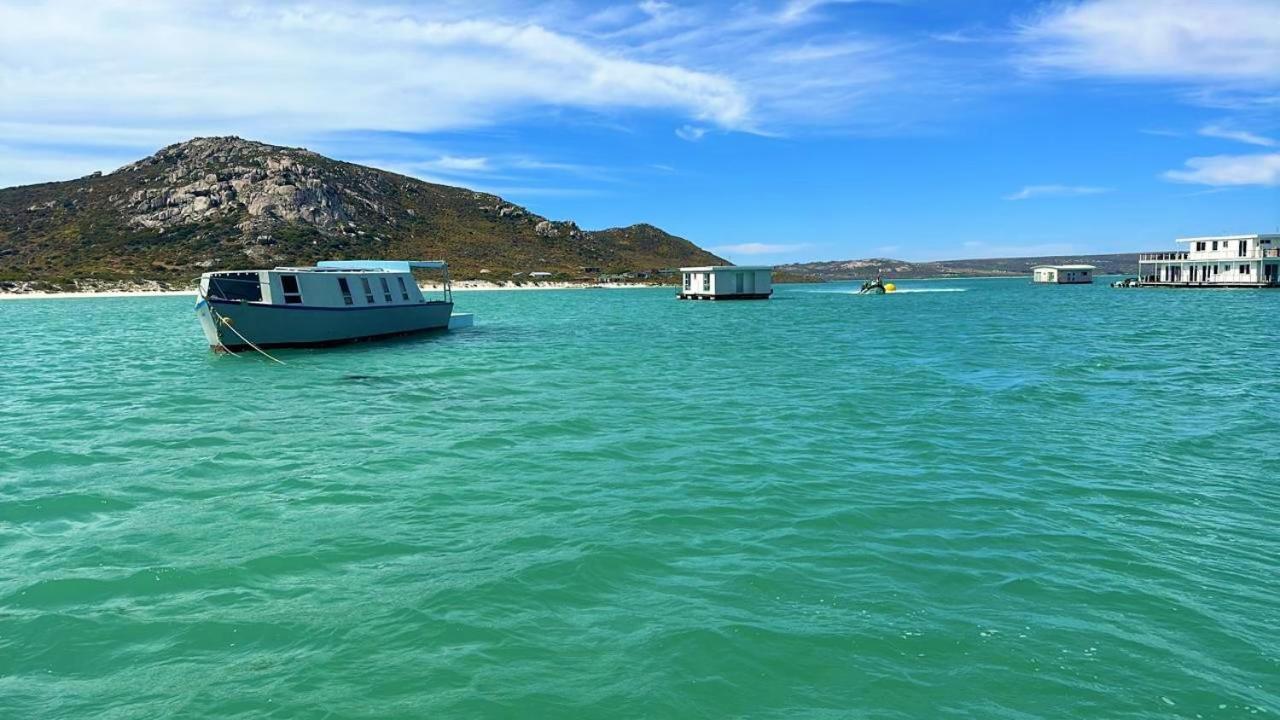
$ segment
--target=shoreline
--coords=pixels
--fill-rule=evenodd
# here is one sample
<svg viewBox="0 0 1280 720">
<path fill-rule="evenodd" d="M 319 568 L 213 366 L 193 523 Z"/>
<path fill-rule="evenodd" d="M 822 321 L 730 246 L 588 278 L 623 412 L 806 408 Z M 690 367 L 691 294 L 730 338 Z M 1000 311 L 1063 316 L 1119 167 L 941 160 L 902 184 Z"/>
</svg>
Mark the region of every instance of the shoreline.
<svg viewBox="0 0 1280 720">
<path fill-rule="evenodd" d="M 111 289 L 80 291 L 52 291 L 0 292 L 0 300 L 45 299 L 83 299 L 106 298 L 196 296 L 195 288 L 182 290 L 150 289 Z M 677 287 L 674 285 L 661 285 L 630 283 L 585 283 L 563 282 L 527 283 L 520 285 L 482 281 L 458 281 L 451 287 L 454 292 L 499 291 L 575 290 L 596 289 L 627 289 L 665 287 Z M 421 290 L 426 293 L 443 291 L 441 285 L 420 285 Z"/>
</svg>

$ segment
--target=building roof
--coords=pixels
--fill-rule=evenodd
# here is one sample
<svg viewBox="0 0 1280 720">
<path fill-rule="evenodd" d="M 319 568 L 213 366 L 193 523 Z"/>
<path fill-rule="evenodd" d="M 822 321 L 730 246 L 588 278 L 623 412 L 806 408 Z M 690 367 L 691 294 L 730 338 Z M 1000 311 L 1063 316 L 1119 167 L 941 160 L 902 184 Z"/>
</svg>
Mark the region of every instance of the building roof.
<svg viewBox="0 0 1280 720">
<path fill-rule="evenodd" d="M 1276 239 L 1280 238 L 1280 234 L 1252 233 L 1254 234 L 1227 235 L 1221 236 L 1209 236 L 1178 238 L 1174 241 L 1181 243 L 1185 242 L 1222 241 L 1255 239 Z"/>
<path fill-rule="evenodd" d="M 1062 265 L 1041 265 L 1033 266 L 1032 270 L 1046 268 L 1058 270 L 1092 270 L 1096 269 L 1096 266 L 1085 264 L 1066 264 Z"/>
<path fill-rule="evenodd" d="M 761 265 L 757 266 L 744 266 L 729 265 L 725 266 L 712 266 L 682 267 L 679 269 L 683 272 L 704 272 L 727 271 L 762 270 L 767 270 L 772 271 L 774 267 Z"/>
</svg>

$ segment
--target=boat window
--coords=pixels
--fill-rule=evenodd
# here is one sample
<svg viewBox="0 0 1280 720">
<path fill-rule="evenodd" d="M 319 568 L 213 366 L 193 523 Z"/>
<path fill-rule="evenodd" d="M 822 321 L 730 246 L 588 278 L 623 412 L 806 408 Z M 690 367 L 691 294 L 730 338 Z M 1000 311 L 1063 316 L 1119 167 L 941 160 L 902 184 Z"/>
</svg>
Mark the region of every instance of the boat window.
<svg viewBox="0 0 1280 720">
<path fill-rule="evenodd" d="M 262 297 L 259 273 L 249 272 L 240 273 L 228 273 L 210 276 L 208 287 L 208 296 L 215 299 L 252 301 L 251 302 L 261 301 Z"/>
<path fill-rule="evenodd" d="M 707 272 L 709 273 L 704 273 L 702 278 L 703 282 L 702 284 L 703 286 L 702 288 L 704 292 L 709 292 L 711 288 L 710 289 L 711 279 L 711 273 Z"/>
<path fill-rule="evenodd" d="M 687 291 L 691 289 L 691 273 L 684 273 L 683 282 L 684 290 Z"/>
<path fill-rule="evenodd" d="M 409 296 L 405 283 L 404 278 L 398 276 L 397 278 L 403 301 L 409 301 Z"/>
<path fill-rule="evenodd" d="M 386 303 L 392 303 L 393 299 L 391 293 L 387 279 L 384 277 L 380 277 L 379 279 Z"/>
<path fill-rule="evenodd" d="M 362 276 L 361 279 L 362 287 L 366 297 L 366 302 L 369 304 L 374 304 L 375 300 L 368 278 Z"/>
<path fill-rule="evenodd" d="M 281 275 L 280 278 L 282 288 L 284 292 L 284 299 L 286 304 L 298 304 L 302 303 L 302 296 L 301 296 L 297 277 L 293 275 Z"/>
<path fill-rule="evenodd" d="M 338 280 L 339 286 L 343 296 L 344 304 L 349 305 L 353 305 L 353 300 L 348 281 L 345 277 L 339 277 Z"/>
</svg>

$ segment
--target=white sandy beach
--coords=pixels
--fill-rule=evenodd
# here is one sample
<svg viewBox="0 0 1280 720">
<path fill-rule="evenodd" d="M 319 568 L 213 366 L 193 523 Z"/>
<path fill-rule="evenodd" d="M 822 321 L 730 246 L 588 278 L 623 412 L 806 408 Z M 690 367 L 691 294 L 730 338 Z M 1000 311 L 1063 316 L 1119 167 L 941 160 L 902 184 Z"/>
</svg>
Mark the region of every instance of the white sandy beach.
<svg viewBox="0 0 1280 720">
<path fill-rule="evenodd" d="M 124 289 L 117 290 L 51 292 L 41 291 L 19 292 L 0 292 L 0 300 L 43 299 L 110 298 L 165 296 L 195 296 L 195 290 Z M 510 283 L 503 284 L 486 281 L 461 281 L 453 283 L 454 292 L 514 290 L 512 291 L 587 289 L 597 288 L 608 289 L 629 289 L 653 287 L 663 287 L 654 285 L 611 283 L 595 284 L 567 282 L 550 282 L 528 283 L 517 285 Z M 442 288 L 438 285 L 420 285 L 423 292 L 440 292 Z"/>
</svg>

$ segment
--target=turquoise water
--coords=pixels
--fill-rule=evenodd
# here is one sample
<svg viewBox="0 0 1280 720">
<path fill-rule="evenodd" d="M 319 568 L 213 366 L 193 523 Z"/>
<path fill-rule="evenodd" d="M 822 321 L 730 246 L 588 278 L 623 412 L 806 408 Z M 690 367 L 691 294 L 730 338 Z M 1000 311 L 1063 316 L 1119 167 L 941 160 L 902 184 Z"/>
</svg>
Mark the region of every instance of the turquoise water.
<svg viewBox="0 0 1280 720">
<path fill-rule="evenodd" d="M 670 290 L 457 293 L 460 311 L 476 311 L 478 327 L 449 334 L 279 355 L 288 365 L 210 354 L 186 298 L 0 301 L 0 718 L 378 718 L 475 717 L 1234 718 L 1280 714 L 1280 293 L 1032 286 L 1023 280 L 903 282 L 904 294 L 859 298 L 846 286 L 784 286 L 770 302 L 680 303 Z"/>
</svg>

